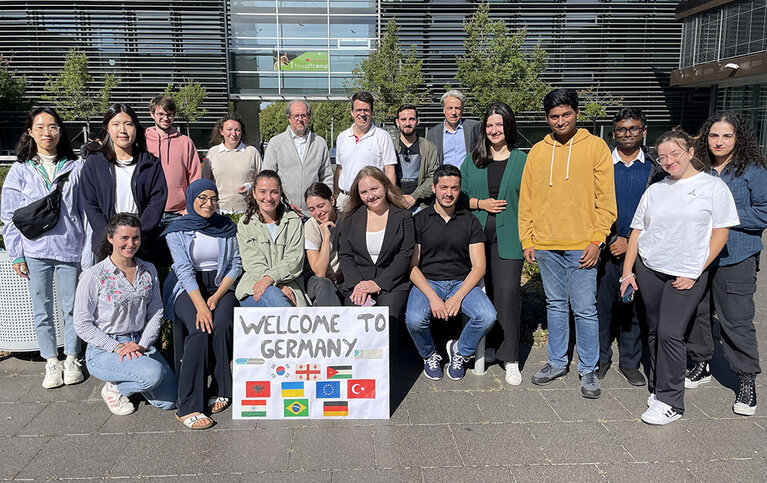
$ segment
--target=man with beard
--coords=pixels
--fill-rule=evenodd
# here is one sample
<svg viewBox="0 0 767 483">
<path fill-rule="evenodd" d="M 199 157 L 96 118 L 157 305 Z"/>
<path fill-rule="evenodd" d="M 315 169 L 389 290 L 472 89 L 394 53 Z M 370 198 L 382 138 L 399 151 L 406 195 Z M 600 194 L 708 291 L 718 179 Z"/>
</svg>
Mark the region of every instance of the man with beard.
<svg viewBox="0 0 767 483">
<path fill-rule="evenodd" d="M 395 122 L 400 133 L 399 142 L 396 147 L 399 162 L 395 166 L 397 185 L 403 190 L 406 208 L 416 210 L 420 208 L 426 208 L 432 196 L 431 183 L 434 172 L 439 165 L 439 161 L 436 146 L 428 140 L 417 135 L 416 128 L 420 122 L 416 108 L 411 105 L 403 105 L 398 110 Z"/>
<path fill-rule="evenodd" d="M 450 340 L 447 344 L 448 363 L 446 368 L 449 378 L 456 380 L 463 378 L 465 371 L 464 365 L 475 352 L 479 342 L 491 328 L 496 318 L 496 310 L 486 295 L 477 285 L 485 273 L 485 237 L 480 222 L 468 210 L 455 208 L 461 189 L 461 172 L 456 166 L 442 165 L 434 172 L 432 190 L 436 198 L 432 205 L 415 215 L 414 221 L 416 245 L 411 262 L 410 278 L 413 283 L 409 296 L 406 313 L 406 325 L 424 362 L 424 373 L 428 379 L 438 380 L 442 378 L 443 372 L 439 362 L 443 359 L 436 350 L 430 329 L 431 316 L 446 320 L 463 312 L 470 318 L 458 340 Z"/>
</svg>

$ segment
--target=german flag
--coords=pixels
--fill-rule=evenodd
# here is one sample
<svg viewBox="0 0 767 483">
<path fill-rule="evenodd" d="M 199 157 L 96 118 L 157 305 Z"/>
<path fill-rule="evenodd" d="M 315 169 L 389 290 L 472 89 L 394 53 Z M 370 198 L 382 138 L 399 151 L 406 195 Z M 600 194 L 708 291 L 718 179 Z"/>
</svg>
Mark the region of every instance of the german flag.
<svg viewBox="0 0 767 483">
<path fill-rule="evenodd" d="M 323 411 L 323 416 L 330 417 L 339 417 L 348 416 L 348 401 L 328 401 L 324 402 Z"/>
</svg>

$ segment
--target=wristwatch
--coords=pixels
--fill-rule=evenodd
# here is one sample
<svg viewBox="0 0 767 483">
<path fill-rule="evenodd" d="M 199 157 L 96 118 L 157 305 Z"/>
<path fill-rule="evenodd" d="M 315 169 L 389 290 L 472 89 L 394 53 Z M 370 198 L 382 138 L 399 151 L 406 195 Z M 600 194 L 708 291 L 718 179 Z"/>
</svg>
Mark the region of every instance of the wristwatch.
<svg viewBox="0 0 767 483">
<path fill-rule="evenodd" d="M 606 245 L 605 242 L 601 241 L 592 241 L 591 243 L 595 244 L 600 250 L 604 249 Z"/>
</svg>

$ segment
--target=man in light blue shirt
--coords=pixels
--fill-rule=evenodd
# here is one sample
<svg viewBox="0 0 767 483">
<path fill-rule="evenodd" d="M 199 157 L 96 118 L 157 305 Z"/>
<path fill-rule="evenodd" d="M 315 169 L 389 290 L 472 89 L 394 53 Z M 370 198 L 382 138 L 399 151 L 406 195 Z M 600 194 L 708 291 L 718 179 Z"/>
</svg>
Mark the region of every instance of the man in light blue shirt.
<svg viewBox="0 0 767 483">
<path fill-rule="evenodd" d="M 440 164 L 448 164 L 460 167 L 466 156 L 470 154 L 480 137 L 481 123 L 475 120 L 462 119 L 465 97 L 462 93 L 456 90 L 450 90 L 443 95 L 441 99 L 445 120 L 429 129 L 426 138 L 437 146 Z"/>
</svg>

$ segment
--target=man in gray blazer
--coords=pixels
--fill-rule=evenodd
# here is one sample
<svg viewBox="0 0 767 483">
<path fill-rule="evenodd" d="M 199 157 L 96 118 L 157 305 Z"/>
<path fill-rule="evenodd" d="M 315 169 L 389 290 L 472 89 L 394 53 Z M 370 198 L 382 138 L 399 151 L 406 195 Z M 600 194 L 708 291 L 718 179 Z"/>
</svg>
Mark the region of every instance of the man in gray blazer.
<svg viewBox="0 0 767 483">
<path fill-rule="evenodd" d="M 440 164 L 450 164 L 460 168 L 466 155 L 470 153 L 480 138 L 481 122 L 474 120 L 462 119 L 465 97 L 462 93 L 456 90 L 449 90 L 441 98 L 445 120 L 429 129 L 426 137 L 437 147 Z"/>
<path fill-rule="evenodd" d="M 305 100 L 293 100 L 287 105 L 286 109 L 289 125 L 285 132 L 273 137 L 268 143 L 263 162 L 262 169 L 268 169 L 276 171 L 280 176 L 285 194 L 293 207 L 302 210 L 305 215 L 310 216 L 304 198 L 304 192 L 313 182 L 321 182 L 333 189 L 333 176 L 327 142 L 321 137 L 310 131 L 308 127 L 311 117 L 311 106 Z"/>
</svg>

